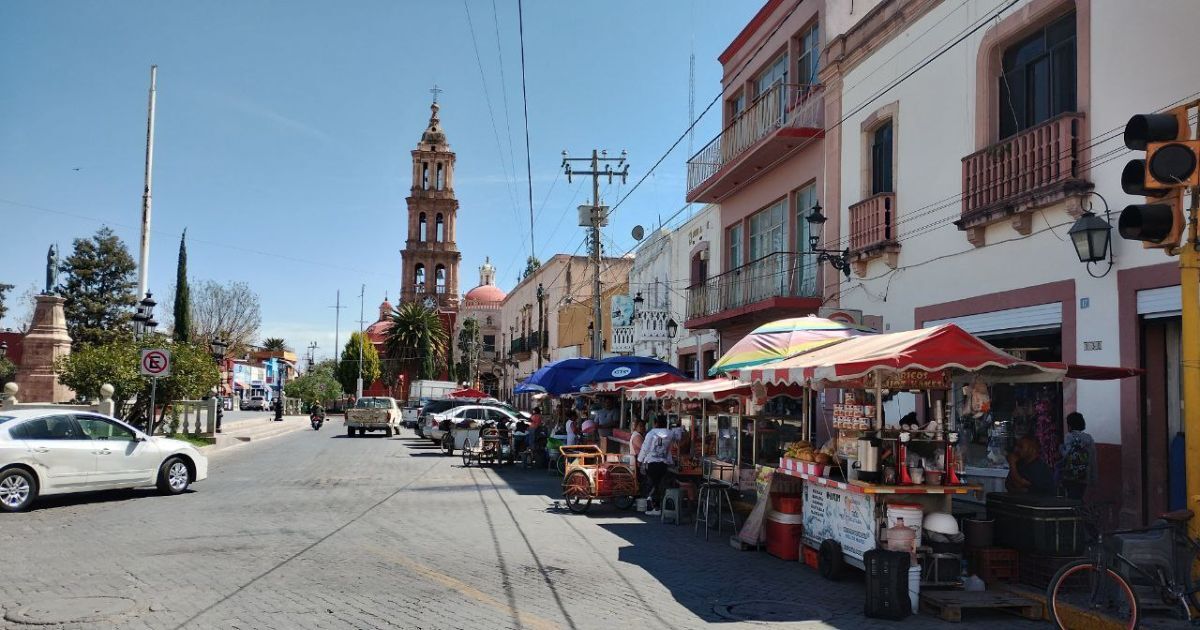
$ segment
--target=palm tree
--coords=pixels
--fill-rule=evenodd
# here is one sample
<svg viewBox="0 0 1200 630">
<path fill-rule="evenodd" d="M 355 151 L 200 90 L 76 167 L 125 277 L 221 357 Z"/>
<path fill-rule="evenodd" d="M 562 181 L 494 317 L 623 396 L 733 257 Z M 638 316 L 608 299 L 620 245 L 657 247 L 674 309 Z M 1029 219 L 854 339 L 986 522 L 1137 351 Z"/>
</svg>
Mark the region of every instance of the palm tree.
<svg viewBox="0 0 1200 630">
<path fill-rule="evenodd" d="M 408 378 L 427 379 L 435 378 L 444 364 L 449 347 L 449 336 L 436 312 L 412 301 L 404 304 L 392 311 L 389 317 L 390 323 L 385 340 L 386 363 L 393 377 L 404 373 Z"/>
<path fill-rule="evenodd" d="M 266 338 L 263 343 L 263 349 L 270 351 L 282 351 L 286 350 L 286 343 L 284 339 L 280 338 Z"/>
</svg>

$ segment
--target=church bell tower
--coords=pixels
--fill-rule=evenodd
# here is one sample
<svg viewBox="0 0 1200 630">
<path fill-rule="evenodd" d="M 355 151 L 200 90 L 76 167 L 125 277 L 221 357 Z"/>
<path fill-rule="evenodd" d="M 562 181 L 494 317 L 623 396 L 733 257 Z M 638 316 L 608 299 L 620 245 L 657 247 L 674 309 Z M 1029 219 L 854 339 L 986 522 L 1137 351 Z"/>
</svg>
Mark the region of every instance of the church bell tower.
<svg viewBox="0 0 1200 630">
<path fill-rule="evenodd" d="M 407 239 L 402 254 L 401 302 L 416 302 L 441 310 L 452 310 L 458 307 L 458 272 L 461 254 L 457 249 L 455 240 L 458 203 L 453 190 L 455 153 L 451 151 L 438 116 L 439 112 L 435 89 L 428 125 L 412 155 L 412 185 L 407 199 L 408 217 Z"/>
</svg>

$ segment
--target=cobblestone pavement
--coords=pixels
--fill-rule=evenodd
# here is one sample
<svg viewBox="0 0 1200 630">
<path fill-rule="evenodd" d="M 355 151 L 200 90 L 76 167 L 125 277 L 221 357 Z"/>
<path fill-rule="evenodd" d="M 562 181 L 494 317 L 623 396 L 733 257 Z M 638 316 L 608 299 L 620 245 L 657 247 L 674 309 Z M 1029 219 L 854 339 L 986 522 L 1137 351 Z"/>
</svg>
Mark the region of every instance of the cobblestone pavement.
<svg viewBox="0 0 1200 630">
<path fill-rule="evenodd" d="M 720 615 L 750 615 L 779 628 L 820 628 L 953 627 L 922 615 L 898 625 L 862 617 L 862 578 L 831 584 L 806 568 L 761 553 L 733 551 L 723 539 L 694 537 L 690 525 L 669 526 L 605 505 L 594 505 L 586 516 L 553 510 L 557 481 L 543 470 L 462 468 L 459 457 L 445 458 L 430 443 L 411 436 L 348 438 L 338 431 L 302 431 L 212 456 L 209 479 L 184 496 L 164 497 L 141 491 L 46 499 L 31 513 L 0 516 L 0 537 L 5 579 L 0 580 L 0 608 L 10 620 L 70 597 L 107 597 L 130 610 L 107 619 L 51 627 L 74 628 L 228 628 L 251 629 L 352 628 L 484 629 L 762 627 Z M 1047 627 L 999 614 L 973 615 L 971 628 Z M 2 621 L 4 628 L 32 628 L 12 621 Z"/>
</svg>

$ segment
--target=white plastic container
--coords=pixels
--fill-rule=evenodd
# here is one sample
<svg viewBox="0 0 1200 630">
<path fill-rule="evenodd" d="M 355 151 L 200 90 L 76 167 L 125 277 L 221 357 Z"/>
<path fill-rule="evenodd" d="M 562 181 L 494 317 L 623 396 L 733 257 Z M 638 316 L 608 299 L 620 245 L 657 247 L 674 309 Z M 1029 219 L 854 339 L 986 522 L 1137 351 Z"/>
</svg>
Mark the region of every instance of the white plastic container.
<svg viewBox="0 0 1200 630">
<path fill-rule="evenodd" d="M 919 504 L 911 503 L 889 503 L 886 510 L 887 526 L 891 528 L 902 522 L 903 526 L 911 528 L 914 532 L 914 547 L 920 547 L 921 543 L 923 516 L 923 510 Z"/>
<path fill-rule="evenodd" d="M 648 500 L 645 498 L 637 498 L 636 501 L 636 510 L 639 512 L 646 512 L 648 508 Z"/>
<path fill-rule="evenodd" d="M 921 569 L 920 565 L 915 564 L 909 567 L 908 578 L 908 592 L 913 614 L 917 613 L 919 609 L 919 600 L 921 573 Z"/>
</svg>

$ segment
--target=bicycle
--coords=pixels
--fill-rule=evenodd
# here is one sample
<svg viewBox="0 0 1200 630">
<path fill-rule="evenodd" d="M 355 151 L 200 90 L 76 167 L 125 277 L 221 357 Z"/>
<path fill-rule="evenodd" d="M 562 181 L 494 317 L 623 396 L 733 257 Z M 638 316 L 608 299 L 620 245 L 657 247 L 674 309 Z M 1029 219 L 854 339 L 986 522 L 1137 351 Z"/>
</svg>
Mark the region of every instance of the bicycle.
<svg viewBox="0 0 1200 630">
<path fill-rule="evenodd" d="M 1081 507 L 1081 517 L 1096 543 L 1090 545 L 1083 558 L 1063 566 L 1050 581 L 1047 590 L 1051 621 L 1060 629 L 1093 628 L 1102 623 L 1135 629 L 1142 620 L 1138 592 L 1156 592 L 1166 606 L 1179 606 L 1184 620 L 1200 626 L 1200 604 L 1193 567 L 1200 559 L 1200 542 L 1187 535 L 1187 523 L 1195 515 L 1189 509 L 1164 514 L 1150 527 L 1099 533 L 1092 515 Z"/>
</svg>

